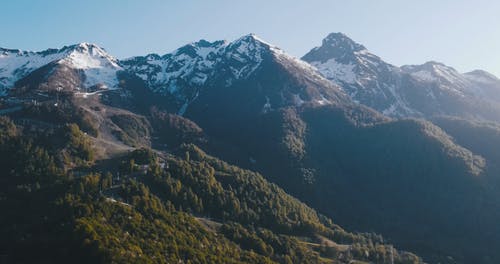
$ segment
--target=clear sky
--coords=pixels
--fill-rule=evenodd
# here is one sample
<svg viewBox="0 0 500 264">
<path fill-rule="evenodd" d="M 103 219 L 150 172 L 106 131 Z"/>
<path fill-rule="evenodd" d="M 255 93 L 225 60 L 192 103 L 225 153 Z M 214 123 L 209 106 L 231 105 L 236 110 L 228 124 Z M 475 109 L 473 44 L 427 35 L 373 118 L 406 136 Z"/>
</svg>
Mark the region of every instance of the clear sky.
<svg viewBox="0 0 500 264">
<path fill-rule="evenodd" d="M 343 32 L 389 62 L 397 65 L 408 64 L 419 64 L 431 60 L 441 61 L 463 72 L 479 68 L 500 75 L 500 1 L 494 0 L 287 0 L 134 0 L 0 0 L 0 47 L 30 50 L 42 50 L 50 47 L 54 48 L 85 41 L 96 43 L 118 58 L 122 58 L 155 52 L 162 54 L 169 52 L 184 44 L 201 39 L 214 40 L 223 39 L 232 40 L 249 33 L 255 33 L 265 40 L 278 46 L 291 54 L 299 57 L 315 46 L 330 32 Z"/>
</svg>

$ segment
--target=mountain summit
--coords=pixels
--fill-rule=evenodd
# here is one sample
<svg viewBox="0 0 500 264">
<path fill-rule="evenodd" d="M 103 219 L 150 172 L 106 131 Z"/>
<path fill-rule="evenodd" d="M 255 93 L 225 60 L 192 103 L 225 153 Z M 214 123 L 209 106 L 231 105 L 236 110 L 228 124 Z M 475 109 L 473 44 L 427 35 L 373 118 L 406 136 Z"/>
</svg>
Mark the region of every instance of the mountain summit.
<svg viewBox="0 0 500 264">
<path fill-rule="evenodd" d="M 407 116 L 416 114 L 414 110 L 409 107 L 405 99 L 401 97 L 400 93 L 396 91 L 400 70 L 396 67 L 385 62 L 377 56 L 371 53 L 362 45 L 357 43 L 341 33 L 331 33 L 322 42 L 322 46 L 314 48 L 301 58 L 316 67 L 323 76 L 344 89 L 347 94 L 355 101 L 369 106 L 389 116 Z"/>
<path fill-rule="evenodd" d="M 53 70 L 62 67 L 77 71 L 78 75 L 81 79 L 76 85 L 75 89 L 89 88 L 97 85 L 106 88 L 118 88 L 118 82 L 116 73 L 122 70 L 117 59 L 107 53 L 105 50 L 94 44 L 82 43 L 64 47 L 60 49 L 50 49 L 40 52 L 36 52 L 6 49 L 0 49 L 0 94 L 6 94 L 10 89 L 14 87 L 16 82 L 26 77 L 35 71 L 47 66 Z M 46 73 L 53 72 L 46 69 Z"/>
<path fill-rule="evenodd" d="M 431 117 L 439 115 L 447 115 L 496 121 L 500 121 L 500 81 L 490 74 L 482 72 L 463 74 L 444 64 L 436 62 L 428 62 L 422 65 L 416 65 L 397 67 L 384 61 L 379 57 L 371 53 L 362 45 L 357 43 L 340 33 L 332 33 L 323 40 L 322 46 L 314 48 L 301 58 L 315 67 L 325 78 L 342 87 L 353 100 L 371 107 L 391 117 Z"/>
<path fill-rule="evenodd" d="M 363 45 L 357 43 L 342 33 L 331 33 L 323 40 L 321 46 L 315 48 L 305 55 L 302 59 L 306 61 L 316 61 L 325 62 L 331 59 L 335 59 L 335 60 L 344 64 L 349 64 L 354 57 L 356 53 L 367 50 Z"/>
<path fill-rule="evenodd" d="M 191 43 L 165 55 L 151 54 L 141 57 L 134 57 L 120 62 L 129 73 L 136 75 L 144 81 L 153 91 L 168 97 L 174 97 L 174 103 L 177 107 L 176 113 L 183 114 L 191 103 L 209 89 L 215 89 L 226 95 L 239 90 L 235 88 L 244 85 L 252 85 L 244 90 L 259 93 L 259 99 L 264 106 L 269 99 L 269 105 L 294 105 L 309 102 L 323 104 L 336 102 L 341 97 L 348 100 L 338 86 L 333 85 L 325 79 L 312 67 L 308 64 L 287 54 L 281 49 L 262 40 L 254 34 L 249 34 L 231 42 L 225 41 L 210 42 L 205 40 Z M 280 78 L 280 81 L 276 80 L 276 87 L 262 88 L 268 85 L 269 80 Z M 298 74 L 302 76 L 305 72 L 308 78 L 300 78 L 292 77 Z M 284 86 L 284 82 L 290 83 Z M 265 86 L 263 81 L 268 82 Z"/>
</svg>

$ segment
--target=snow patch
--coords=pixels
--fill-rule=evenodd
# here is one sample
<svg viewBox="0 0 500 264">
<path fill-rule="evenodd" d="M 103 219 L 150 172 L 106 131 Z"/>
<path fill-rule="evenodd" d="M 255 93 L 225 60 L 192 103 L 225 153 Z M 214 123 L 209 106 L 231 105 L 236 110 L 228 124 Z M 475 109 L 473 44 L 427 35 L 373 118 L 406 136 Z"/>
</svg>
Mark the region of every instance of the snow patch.
<svg viewBox="0 0 500 264">
<path fill-rule="evenodd" d="M 411 72 L 411 76 L 417 79 L 418 80 L 428 82 L 435 82 L 438 80 L 432 73 L 428 71 L 425 71 L 421 70 L 423 71 L 419 71 L 412 73 Z"/>
<path fill-rule="evenodd" d="M 357 81 L 355 72 L 354 71 L 355 65 L 351 63 L 349 64 L 343 64 L 338 62 L 334 59 L 330 59 L 323 63 L 319 62 L 311 62 L 311 65 L 315 66 L 317 69 L 325 78 L 350 84 L 354 84 Z"/>
<path fill-rule="evenodd" d="M 117 76 L 117 72 L 123 70 L 121 66 L 119 66 L 117 60 L 112 57 L 100 48 L 94 45 L 80 44 L 78 49 L 72 52 L 57 63 L 63 64 L 75 69 L 79 69 L 83 70 L 85 76 L 84 87 L 91 87 L 99 84 L 102 88 L 113 89 L 119 88 L 118 87 L 119 82 Z"/>
<path fill-rule="evenodd" d="M 315 101 L 320 105 L 324 105 L 331 104 L 331 102 L 322 95 L 321 94 L 321 98 L 318 100 Z"/>
</svg>

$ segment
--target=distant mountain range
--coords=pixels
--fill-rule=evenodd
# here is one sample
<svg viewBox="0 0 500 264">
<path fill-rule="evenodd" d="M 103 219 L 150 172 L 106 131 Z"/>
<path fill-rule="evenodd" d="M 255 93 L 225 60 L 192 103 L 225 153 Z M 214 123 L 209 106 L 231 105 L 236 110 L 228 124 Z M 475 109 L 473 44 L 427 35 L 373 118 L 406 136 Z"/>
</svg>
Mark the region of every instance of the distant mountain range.
<svg viewBox="0 0 500 264">
<path fill-rule="evenodd" d="M 197 91 L 189 88 L 216 85 L 230 86 L 232 82 L 246 78 L 258 68 L 263 60 L 262 56 L 275 56 L 285 60 L 294 61 L 307 71 L 318 72 L 324 77 L 339 87 L 356 102 L 370 107 L 390 117 L 430 117 L 444 115 L 495 121 L 499 121 L 500 80 L 492 74 L 479 70 L 463 74 L 450 67 L 438 62 L 428 62 L 422 65 L 409 65 L 397 67 L 386 62 L 370 52 L 362 45 L 355 42 L 342 33 L 332 33 L 325 38 L 321 46 L 313 49 L 301 58 L 312 66 L 288 55 L 278 48 L 265 42 L 252 34 L 243 37 L 233 42 L 221 41 L 210 42 L 203 40 L 186 45 L 171 53 L 163 55 L 153 54 L 118 60 L 94 44 L 85 43 L 39 52 L 30 52 L 8 49 L 1 49 L 0 71 L 0 92 L 5 95 L 14 84 L 36 70 L 50 64 L 65 66 L 78 71 L 85 81 L 73 84 L 74 89 L 88 89 L 97 85 L 108 88 L 118 88 L 117 72 L 125 70 L 144 80 L 148 87 L 155 92 L 175 95 L 180 101 L 179 111 L 195 97 Z M 297 94 L 293 99 L 299 104 L 305 100 Z M 327 102 L 320 97 L 314 100 Z"/>
<path fill-rule="evenodd" d="M 241 212 L 245 193 L 258 200 L 259 207 L 252 208 L 257 214 L 263 210 L 260 198 L 273 196 L 267 181 L 273 182 L 327 218 L 322 223 L 334 221 L 350 230 L 380 233 L 399 248 L 412 251 L 431 263 L 494 263 L 500 260 L 497 249 L 500 244 L 499 211 L 500 207 L 499 155 L 487 142 L 499 142 L 500 128 L 494 123 L 500 121 L 500 79 L 480 70 L 463 74 L 441 63 L 429 62 L 423 65 L 395 67 L 341 33 L 332 33 L 318 46 L 299 59 L 251 34 L 233 41 L 193 42 L 165 55 L 152 54 L 119 60 L 94 44 L 85 43 L 41 52 L 28 52 L 6 49 L 0 49 L 0 114 L 7 115 L 24 135 L 43 147 L 63 144 L 50 133 L 69 123 L 77 124 L 94 149 L 96 159 L 82 171 L 96 172 L 106 168 L 115 174 L 120 171 L 111 164 L 135 149 L 148 148 L 162 159 L 178 164 L 176 170 L 162 168 L 167 175 L 143 179 L 134 173 L 128 176 L 141 181 L 159 199 L 190 215 L 205 218 L 215 215 L 215 225 L 231 220 L 243 226 L 247 232 L 261 228 L 268 228 L 276 234 L 297 237 L 319 255 L 341 263 L 356 260 L 390 264 L 387 259 L 373 257 L 373 252 L 353 257 L 324 241 L 335 254 L 329 255 L 315 246 L 319 229 L 302 233 L 289 232 L 286 219 L 275 226 L 256 224 L 253 215 L 232 218 L 214 208 L 203 210 L 201 204 L 221 204 L 222 193 L 230 193 L 236 203 L 223 207 L 230 213 Z M 77 147 L 51 150 L 65 171 L 83 173 L 73 156 Z M 250 175 L 206 155 L 203 151 L 242 168 L 262 173 L 266 181 L 257 185 L 267 190 L 261 194 Z M 266 199 L 276 215 L 283 215 L 278 204 L 289 198 L 278 200 Z M 181 200 L 172 190 L 185 184 L 191 189 Z M 234 234 L 229 239 L 244 249 L 256 250 Z M 131 187 L 113 194 L 126 205 Z M 262 249 L 262 256 L 280 262 L 286 258 Z M 293 203 L 287 217 L 308 209 Z M 167 194 L 158 189 L 157 182 L 166 182 Z M 82 147 L 84 139 L 72 139 L 73 144 Z M 199 178 L 192 178 L 191 170 L 201 170 Z M 278 242 L 265 242 L 276 252 Z M 205 184 L 204 173 L 216 177 Z M 119 166 L 135 167 L 132 159 Z M 298 222 L 290 220 L 290 226 L 305 228 Z M 219 185 L 224 186 L 224 192 L 215 191 Z M 154 173 L 146 169 L 145 176 Z"/>
</svg>

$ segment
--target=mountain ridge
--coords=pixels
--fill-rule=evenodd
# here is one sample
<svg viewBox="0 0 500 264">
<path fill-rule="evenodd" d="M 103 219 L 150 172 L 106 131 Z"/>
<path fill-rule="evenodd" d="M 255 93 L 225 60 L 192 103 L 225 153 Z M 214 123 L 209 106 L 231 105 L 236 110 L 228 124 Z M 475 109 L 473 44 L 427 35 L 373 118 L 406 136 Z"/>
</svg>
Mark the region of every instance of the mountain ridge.
<svg viewBox="0 0 500 264">
<path fill-rule="evenodd" d="M 122 62 L 128 71 L 141 77 L 155 92 L 172 94 L 182 102 L 178 113 L 185 113 L 184 105 L 188 104 L 198 96 L 201 86 L 230 86 L 234 83 L 243 81 L 260 68 L 263 62 L 273 60 L 283 65 L 289 65 L 309 72 L 311 78 L 318 82 L 322 79 L 311 66 L 287 54 L 277 47 L 262 40 L 254 34 L 249 34 L 230 42 L 224 41 L 208 42 L 203 40 L 186 45 L 175 51 L 164 55 L 148 55 L 144 57 L 135 57 Z M 325 94 L 313 96 L 314 98 L 301 97 L 297 95 L 294 101 L 300 104 L 311 99 L 317 103 L 328 103 L 330 98 Z M 186 90 L 191 92 L 183 94 Z M 340 89 L 336 88 L 340 94 Z"/>
</svg>

